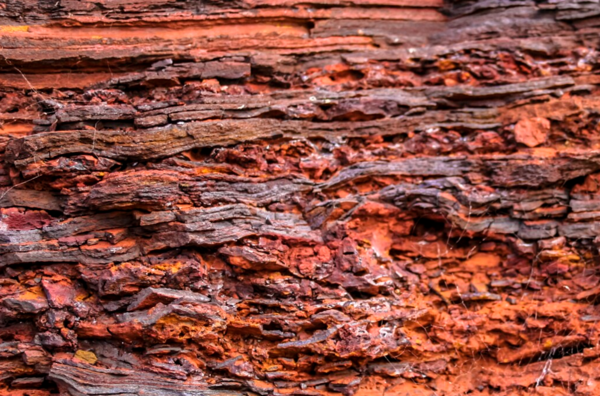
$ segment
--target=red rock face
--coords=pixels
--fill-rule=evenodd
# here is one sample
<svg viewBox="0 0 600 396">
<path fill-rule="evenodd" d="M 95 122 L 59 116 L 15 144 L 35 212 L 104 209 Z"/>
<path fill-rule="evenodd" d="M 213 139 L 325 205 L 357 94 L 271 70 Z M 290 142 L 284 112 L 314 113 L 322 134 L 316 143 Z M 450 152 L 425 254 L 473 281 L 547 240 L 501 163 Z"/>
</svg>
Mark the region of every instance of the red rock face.
<svg viewBox="0 0 600 396">
<path fill-rule="evenodd" d="M 289 0 L 184 1 L 167 0 L 7 0 L 0 6 L 0 391 L 4 396 L 161 395 L 363 396 L 388 395 L 600 395 L 598 236 L 600 232 L 600 156 L 598 51 L 600 12 L 595 1 Z"/>
</svg>

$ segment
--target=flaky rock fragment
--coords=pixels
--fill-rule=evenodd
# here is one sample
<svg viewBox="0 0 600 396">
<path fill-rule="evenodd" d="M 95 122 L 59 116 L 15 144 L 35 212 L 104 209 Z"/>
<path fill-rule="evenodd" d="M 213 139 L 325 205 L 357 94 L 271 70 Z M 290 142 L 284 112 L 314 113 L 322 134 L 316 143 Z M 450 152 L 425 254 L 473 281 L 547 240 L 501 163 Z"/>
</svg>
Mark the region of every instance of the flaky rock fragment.
<svg viewBox="0 0 600 396">
<path fill-rule="evenodd" d="M 537 117 L 538 118 L 524 119 L 521 120 L 515 125 L 514 130 L 515 140 L 519 143 L 521 143 L 529 147 L 536 147 L 546 142 L 550 131 L 550 122 L 548 119 Z"/>
</svg>

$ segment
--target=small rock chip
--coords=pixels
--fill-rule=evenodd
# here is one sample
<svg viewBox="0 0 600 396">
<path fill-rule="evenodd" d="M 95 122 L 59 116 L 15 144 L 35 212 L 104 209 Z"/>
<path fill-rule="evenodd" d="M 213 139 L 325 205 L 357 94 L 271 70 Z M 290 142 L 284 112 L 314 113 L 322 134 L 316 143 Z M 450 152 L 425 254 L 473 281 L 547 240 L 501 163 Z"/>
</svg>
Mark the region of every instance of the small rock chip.
<svg viewBox="0 0 600 396">
<path fill-rule="evenodd" d="M 79 359 L 87 362 L 93 365 L 97 362 L 98 359 L 94 353 L 90 351 L 79 350 L 75 353 L 75 357 Z"/>
<path fill-rule="evenodd" d="M 516 141 L 530 147 L 535 147 L 546 142 L 550 129 L 550 121 L 544 118 L 532 118 L 530 119 L 521 119 L 516 125 L 514 131 Z"/>
<path fill-rule="evenodd" d="M 14 388 L 19 389 L 23 389 L 40 387 L 43 383 L 45 379 L 44 377 L 23 377 L 21 378 L 17 378 L 12 381 L 11 386 Z"/>
</svg>

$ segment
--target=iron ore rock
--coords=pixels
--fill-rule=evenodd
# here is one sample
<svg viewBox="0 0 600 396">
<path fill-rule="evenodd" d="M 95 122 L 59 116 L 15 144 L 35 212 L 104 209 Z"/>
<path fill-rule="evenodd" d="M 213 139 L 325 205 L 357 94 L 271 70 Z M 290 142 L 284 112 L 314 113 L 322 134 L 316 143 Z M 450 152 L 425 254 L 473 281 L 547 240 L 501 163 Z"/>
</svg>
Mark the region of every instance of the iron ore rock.
<svg viewBox="0 0 600 396">
<path fill-rule="evenodd" d="M 594 0 L 7 0 L 0 3 L 0 395 L 21 396 L 435 396 L 600 395 L 600 5 Z"/>
</svg>

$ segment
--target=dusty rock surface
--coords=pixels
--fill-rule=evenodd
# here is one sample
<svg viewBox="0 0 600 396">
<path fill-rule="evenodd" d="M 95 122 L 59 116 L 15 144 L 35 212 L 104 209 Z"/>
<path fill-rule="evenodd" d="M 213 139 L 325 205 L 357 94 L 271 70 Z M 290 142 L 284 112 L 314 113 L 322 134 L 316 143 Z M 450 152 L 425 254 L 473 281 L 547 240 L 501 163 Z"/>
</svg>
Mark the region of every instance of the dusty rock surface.
<svg viewBox="0 0 600 396">
<path fill-rule="evenodd" d="M 231 0 L 4 0 L 0 5 L 0 394 L 20 396 L 244 395 L 285 396 L 600 395 L 600 278 L 598 254 L 600 239 L 600 76 L 599 72 L 600 6 L 595 0 Z"/>
</svg>

